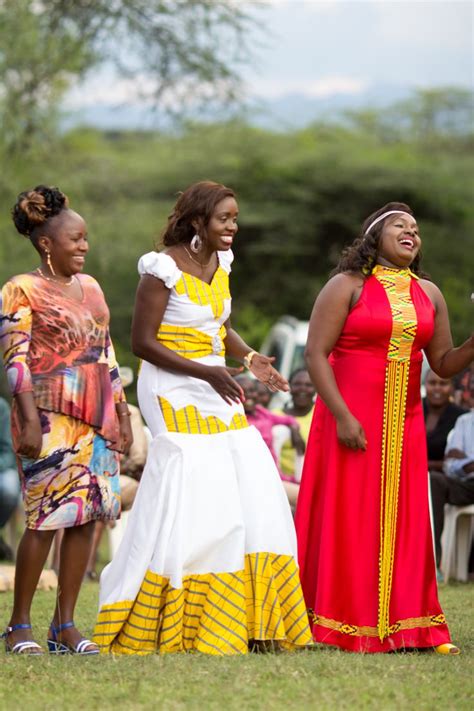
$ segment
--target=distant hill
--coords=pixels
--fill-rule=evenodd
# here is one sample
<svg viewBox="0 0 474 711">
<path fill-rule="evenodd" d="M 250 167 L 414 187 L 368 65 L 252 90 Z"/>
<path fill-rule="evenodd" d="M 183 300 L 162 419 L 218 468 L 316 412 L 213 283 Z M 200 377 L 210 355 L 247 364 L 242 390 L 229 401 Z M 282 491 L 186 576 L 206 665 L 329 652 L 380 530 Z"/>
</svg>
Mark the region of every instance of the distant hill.
<svg viewBox="0 0 474 711">
<path fill-rule="evenodd" d="M 333 120 L 335 115 L 347 110 L 353 110 L 365 108 L 381 108 L 401 99 L 407 98 L 412 92 L 408 86 L 384 86 L 374 86 L 356 94 L 335 94 L 324 97 L 315 97 L 301 93 L 286 94 L 272 99 L 252 97 L 245 108 L 239 111 L 239 115 L 243 115 L 249 124 L 269 129 L 295 129 L 303 127 L 315 120 L 326 119 Z M 65 113 L 62 126 L 67 129 L 80 125 L 85 125 L 107 130 L 150 130 L 158 128 L 165 129 L 172 127 L 172 120 L 142 104 L 105 104 L 97 103 L 78 110 Z M 194 113 L 190 118 L 216 121 L 216 118 L 229 118 L 229 111 L 221 110 L 206 113 L 202 111 L 197 117 Z"/>
</svg>

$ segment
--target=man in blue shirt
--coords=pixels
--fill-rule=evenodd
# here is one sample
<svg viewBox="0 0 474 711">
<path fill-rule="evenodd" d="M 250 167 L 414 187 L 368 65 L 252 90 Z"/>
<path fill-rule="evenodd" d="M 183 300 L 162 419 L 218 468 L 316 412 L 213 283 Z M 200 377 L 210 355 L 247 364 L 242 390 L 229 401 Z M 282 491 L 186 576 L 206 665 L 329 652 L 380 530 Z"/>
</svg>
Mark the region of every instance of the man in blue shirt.
<svg viewBox="0 0 474 711">
<path fill-rule="evenodd" d="M 474 504 L 474 368 L 471 368 L 470 387 L 470 411 L 458 417 L 453 428 L 448 436 L 445 452 L 444 472 L 436 472 L 436 477 L 430 477 L 433 512 L 435 528 L 441 532 L 444 521 L 444 504 L 448 503 L 453 505 L 464 506 Z M 437 549 L 437 559 L 439 554 Z"/>
</svg>

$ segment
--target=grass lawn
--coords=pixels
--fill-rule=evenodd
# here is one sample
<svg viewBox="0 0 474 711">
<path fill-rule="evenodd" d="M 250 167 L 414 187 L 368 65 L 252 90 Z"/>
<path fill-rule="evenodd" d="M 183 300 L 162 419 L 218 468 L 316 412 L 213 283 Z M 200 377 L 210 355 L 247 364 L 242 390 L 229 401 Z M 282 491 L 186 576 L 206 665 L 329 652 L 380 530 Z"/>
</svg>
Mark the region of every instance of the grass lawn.
<svg viewBox="0 0 474 711">
<path fill-rule="evenodd" d="M 170 655 L 135 658 L 125 657 L 80 658 L 71 656 L 62 657 L 20 658 L 0 653 L 0 710 L 5 711 L 21 708 L 31 711 L 39 709 L 193 709 L 206 710 L 317 709 L 438 709 L 443 710 L 472 708 L 474 642 L 473 584 L 458 584 L 441 588 L 440 596 L 454 638 L 464 653 L 457 657 L 447 657 L 428 652 L 381 655 L 358 655 L 327 648 L 297 653 L 224 658 L 199 655 Z M 89 583 L 83 586 L 76 615 L 78 625 L 84 633 L 91 634 L 97 602 L 97 584 Z M 54 603 L 54 592 L 37 592 L 33 611 L 36 639 L 44 642 Z M 4 625 L 8 620 L 12 593 L 1 593 L 0 598 L 0 619 Z"/>
</svg>

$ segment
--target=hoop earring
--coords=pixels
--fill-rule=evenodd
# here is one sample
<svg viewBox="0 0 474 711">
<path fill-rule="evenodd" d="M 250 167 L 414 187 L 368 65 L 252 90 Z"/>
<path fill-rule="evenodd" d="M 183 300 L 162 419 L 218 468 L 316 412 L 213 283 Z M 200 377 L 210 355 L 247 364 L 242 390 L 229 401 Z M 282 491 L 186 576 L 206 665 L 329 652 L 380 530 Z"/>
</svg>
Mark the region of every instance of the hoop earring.
<svg viewBox="0 0 474 711">
<path fill-rule="evenodd" d="M 46 256 L 47 260 L 47 264 L 49 269 L 53 276 L 56 276 L 55 272 L 52 265 L 51 258 L 51 254 L 49 249 L 45 249 Z"/>
<path fill-rule="evenodd" d="M 196 254 L 201 250 L 203 242 L 202 238 L 196 233 L 193 237 L 190 243 L 190 249 Z"/>
</svg>

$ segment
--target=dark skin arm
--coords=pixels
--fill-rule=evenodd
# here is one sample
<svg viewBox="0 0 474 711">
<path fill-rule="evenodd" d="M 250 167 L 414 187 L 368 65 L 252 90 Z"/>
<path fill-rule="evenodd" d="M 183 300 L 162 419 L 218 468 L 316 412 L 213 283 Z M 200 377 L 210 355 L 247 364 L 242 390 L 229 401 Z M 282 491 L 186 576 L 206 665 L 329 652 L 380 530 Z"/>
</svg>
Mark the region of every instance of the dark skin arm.
<svg viewBox="0 0 474 711">
<path fill-rule="evenodd" d="M 457 459 L 463 459 L 467 458 L 467 454 L 459 449 L 452 449 L 446 453 L 446 458 Z M 467 474 L 474 472 L 474 461 L 472 461 L 463 466 L 463 471 Z"/>
<path fill-rule="evenodd" d="M 448 312 L 445 300 L 438 287 L 430 281 L 420 279 L 420 285 L 431 300 L 435 309 L 435 327 L 433 336 L 425 351 L 430 367 L 439 377 L 450 378 L 470 365 L 474 358 L 474 334 L 458 347 L 454 347 L 451 334 Z"/>
<path fill-rule="evenodd" d="M 257 353 L 252 358 L 250 370 L 257 379 L 265 384 L 271 392 L 282 391 L 289 391 L 289 386 L 287 380 L 272 366 L 272 362 L 276 359 Z M 247 345 L 236 331 L 232 327 L 229 318 L 225 323 L 227 333 L 225 341 L 226 354 L 235 360 L 243 362 L 244 358 L 252 349 Z"/>
<path fill-rule="evenodd" d="M 115 407 L 118 416 L 120 429 L 120 451 L 127 455 L 133 442 L 133 436 L 127 403 L 125 401 L 117 403 Z"/>
<path fill-rule="evenodd" d="M 293 425 L 295 426 L 290 427 L 291 436 L 291 440 L 292 446 L 299 455 L 304 455 L 306 447 L 306 445 L 301 435 L 300 429 L 298 425 Z"/>
<path fill-rule="evenodd" d="M 317 297 L 310 320 L 307 345 L 305 352 L 305 360 L 313 383 L 318 393 L 336 419 L 338 440 L 343 444 L 355 450 L 360 449 L 365 450 L 367 443 L 365 433 L 359 421 L 352 415 L 339 390 L 328 357 L 335 345 L 342 331 L 346 319 L 352 306 L 356 303 L 363 285 L 363 278 L 355 275 L 338 274 L 328 282 Z"/>
<path fill-rule="evenodd" d="M 430 470 L 443 471 L 443 460 L 428 460 L 428 469 Z"/>
<path fill-rule="evenodd" d="M 233 375 L 241 372 L 241 368 L 231 368 L 223 366 L 209 366 L 183 357 L 175 353 L 158 342 L 156 336 L 162 321 L 169 298 L 170 291 L 159 278 L 149 275 L 142 275 L 137 289 L 132 326 L 132 350 L 135 355 L 161 368 L 178 373 L 201 379 L 209 383 L 228 404 L 243 401 L 243 392 L 239 384 L 234 380 Z"/>
<path fill-rule="evenodd" d="M 17 453 L 33 459 L 37 459 L 41 451 L 42 445 L 42 433 L 39 413 L 34 400 L 33 391 L 18 393 L 15 397 L 19 412 L 21 424 L 20 441 L 17 451 Z"/>
</svg>

